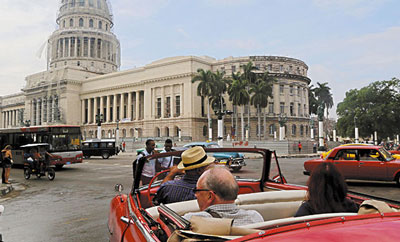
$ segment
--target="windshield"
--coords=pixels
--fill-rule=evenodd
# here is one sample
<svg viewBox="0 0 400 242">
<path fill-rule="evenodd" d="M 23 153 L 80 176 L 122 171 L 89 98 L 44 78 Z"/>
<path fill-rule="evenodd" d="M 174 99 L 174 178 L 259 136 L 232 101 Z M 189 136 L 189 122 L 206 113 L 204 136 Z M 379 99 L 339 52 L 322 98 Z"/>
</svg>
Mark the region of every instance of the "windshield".
<svg viewBox="0 0 400 242">
<path fill-rule="evenodd" d="M 80 141 L 79 134 L 55 134 L 51 136 L 51 144 L 50 149 L 53 151 L 63 151 L 80 150 Z"/>
<path fill-rule="evenodd" d="M 379 149 L 380 152 L 384 157 L 386 161 L 389 161 L 394 159 L 392 156 L 392 154 L 386 150 L 386 149 L 382 147 L 382 148 Z"/>
</svg>

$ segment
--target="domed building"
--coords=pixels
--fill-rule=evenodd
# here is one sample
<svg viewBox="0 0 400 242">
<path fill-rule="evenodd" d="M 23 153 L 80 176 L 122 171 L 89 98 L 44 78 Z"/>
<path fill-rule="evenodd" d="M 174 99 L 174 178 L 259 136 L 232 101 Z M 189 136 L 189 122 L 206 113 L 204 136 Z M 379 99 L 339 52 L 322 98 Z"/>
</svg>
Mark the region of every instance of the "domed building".
<svg viewBox="0 0 400 242">
<path fill-rule="evenodd" d="M 48 40 L 48 61 L 47 70 L 26 77 L 26 84 L 21 93 L 0 97 L 0 108 L 1 112 L 0 123 L 2 128 L 18 127 L 29 121 L 31 126 L 39 126 L 59 124 L 81 125 L 83 138 L 97 137 L 97 129 L 96 118 L 102 116 L 101 137 L 115 137 L 117 128 L 122 138 L 154 138 L 162 140 L 167 138 L 189 140 L 208 140 L 207 102 L 197 94 L 198 83 L 191 83 L 199 68 L 214 71 L 224 71 L 228 76 L 241 70 L 242 66 L 251 61 L 259 73 L 268 72 L 275 80 L 273 84 L 273 97 L 268 99 L 268 107 L 261 110 L 262 124 L 259 131 L 256 109 L 252 106 L 244 107 L 248 139 L 257 139 L 260 134 L 261 139 L 273 140 L 279 130 L 279 117 L 286 117 L 286 135 L 288 139 L 305 139 L 309 138 L 308 121 L 308 87 L 311 81 L 307 76 L 308 67 L 303 61 L 292 58 L 276 56 L 260 56 L 230 57 L 220 60 L 205 56 L 178 56 L 158 60 L 141 67 L 120 71 L 120 44 L 113 32 L 113 18 L 108 0 L 62 0 L 56 20 L 58 27 Z M 226 115 L 224 119 L 224 137 L 231 136 L 241 137 L 242 133 L 238 119 L 240 110 L 227 101 L 227 109 L 234 111 L 234 115 Z M 213 128 L 212 138 L 217 139 L 217 129 Z M 217 117 L 213 114 L 213 127 L 217 126 Z M 250 112 L 250 120 L 246 119 Z"/>
</svg>

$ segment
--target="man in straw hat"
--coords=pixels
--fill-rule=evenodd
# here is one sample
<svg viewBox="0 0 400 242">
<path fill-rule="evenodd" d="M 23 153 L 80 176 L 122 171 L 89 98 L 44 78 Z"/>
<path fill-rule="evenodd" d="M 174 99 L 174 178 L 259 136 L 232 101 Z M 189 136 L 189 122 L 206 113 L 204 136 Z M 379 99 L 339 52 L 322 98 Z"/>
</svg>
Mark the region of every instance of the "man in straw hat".
<svg viewBox="0 0 400 242">
<path fill-rule="evenodd" d="M 158 190 L 155 200 L 163 204 L 176 202 L 196 199 L 195 195 L 193 191 L 200 176 L 206 170 L 208 165 L 214 163 L 215 159 L 214 157 L 209 157 L 201 146 L 197 146 L 187 150 L 182 153 L 181 158 L 182 159 L 178 166 L 173 167 L 170 172 L 163 181 L 163 183 Z M 181 180 L 173 180 L 176 175 L 182 173 L 183 170 L 185 174 Z"/>
<path fill-rule="evenodd" d="M 192 216 L 223 218 L 233 219 L 232 226 L 240 226 L 264 221 L 261 214 L 254 210 L 246 210 L 238 208 L 234 202 L 237 197 L 239 191 L 239 187 L 237 182 L 233 176 L 227 168 L 222 166 L 216 166 L 209 169 L 202 174 L 197 183 L 197 187 L 194 191 L 201 212 L 192 212 L 186 213 L 183 217 L 188 220 L 190 220 Z"/>
</svg>

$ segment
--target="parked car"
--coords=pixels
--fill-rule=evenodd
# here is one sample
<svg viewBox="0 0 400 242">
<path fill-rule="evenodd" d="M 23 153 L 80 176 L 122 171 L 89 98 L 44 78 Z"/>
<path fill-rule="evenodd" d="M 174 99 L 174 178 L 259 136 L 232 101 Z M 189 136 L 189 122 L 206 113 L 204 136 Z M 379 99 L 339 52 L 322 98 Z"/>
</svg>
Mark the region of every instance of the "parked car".
<svg viewBox="0 0 400 242">
<path fill-rule="evenodd" d="M 180 156 L 183 151 L 178 151 L 167 153 L 159 153 L 146 157 L 133 166 L 133 184 L 126 194 L 122 193 L 123 186 L 118 184 L 114 187 L 118 194 L 111 200 L 108 221 L 109 241 L 113 242 L 122 241 L 128 242 L 135 241 L 165 241 L 174 236 L 186 237 L 188 241 L 224 241 L 228 240 L 241 241 L 308 241 L 312 240 L 325 241 L 352 241 L 357 240 L 370 242 L 383 241 L 400 241 L 400 212 L 363 215 L 357 215 L 357 213 L 338 213 L 320 214 L 301 217 L 293 217 L 306 195 L 306 187 L 287 183 L 282 174 L 277 160 L 272 160 L 272 152 L 266 149 L 248 148 L 206 148 L 206 153 L 231 152 L 242 153 L 252 158 L 248 163 L 255 167 L 259 167 L 256 174 L 248 174 L 248 177 L 236 178 L 239 185 L 239 195 L 235 202 L 240 208 L 255 209 L 263 216 L 265 222 L 232 228 L 230 226 L 224 231 L 242 231 L 241 235 L 230 236 L 226 234 L 215 235 L 192 231 L 190 222 L 180 217 L 187 212 L 194 212 L 199 210 L 196 200 L 180 202 L 156 206 L 152 205 L 152 197 L 159 187 L 161 181 L 152 182 L 148 185 L 139 186 L 143 165 L 147 160 L 169 156 Z M 366 195 L 349 192 L 349 198 L 359 204 L 370 197 Z M 398 208 L 400 203 L 392 201 L 388 205 Z M 220 226 L 218 219 L 212 226 L 215 228 Z M 155 174 L 155 179 L 162 173 Z M 216 228 L 214 231 L 223 231 Z"/>
<path fill-rule="evenodd" d="M 398 147 L 393 149 L 395 150 L 389 150 L 390 153 L 400 155 L 400 145 L 398 146 L 396 146 Z"/>
<path fill-rule="evenodd" d="M 247 166 L 243 154 L 235 152 L 219 152 L 212 155 L 220 162 L 220 163 L 225 164 L 231 169 L 235 172 L 239 171 L 243 166 Z M 182 147 L 187 148 L 192 148 L 190 147 L 200 146 L 204 148 L 222 148 L 215 142 L 193 142 L 187 144 Z"/>
<path fill-rule="evenodd" d="M 332 162 L 336 166 L 346 179 L 372 180 L 387 181 L 396 181 L 400 186 L 400 160 L 395 158 L 384 148 L 380 146 L 350 145 L 352 146 L 340 146 L 333 148 L 331 152 L 324 158 L 315 159 L 309 160 L 304 163 L 304 174 L 309 175 L 317 165 L 323 162 Z"/>
<path fill-rule="evenodd" d="M 92 156 L 100 156 L 104 159 L 108 159 L 110 156 L 117 155 L 119 151 L 119 147 L 117 146 L 116 145 L 115 139 L 90 139 L 92 140 L 87 140 L 82 142 L 82 150 L 84 158 L 88 159 Z"/>
</svg>

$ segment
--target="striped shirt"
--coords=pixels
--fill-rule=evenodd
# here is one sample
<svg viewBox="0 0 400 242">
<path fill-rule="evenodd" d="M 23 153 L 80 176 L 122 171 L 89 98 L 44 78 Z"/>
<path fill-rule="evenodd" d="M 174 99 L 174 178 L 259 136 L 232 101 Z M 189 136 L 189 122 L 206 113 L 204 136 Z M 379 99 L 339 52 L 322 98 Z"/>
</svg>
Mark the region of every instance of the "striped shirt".
<svg viewBox="0 0 400 242">
<path fill-rule="evenodd" d="M 195 189 L 197 181 L 200 176 L 198 175 L 191 175 L 185 174 L 181 180 L 174 180 L 163 183 L 158 190 L 156 198 L 159 203 L 164 203 L 164 204 L 177 202 L 191 200 L 196 199 L 193 189 Z"/>
<path fill-rule="evenodd" d="M 231 203 L 229 204 L 218 204 L 212 205 L 207 208 L 203 211 L 197 212 L 191 212 L 187 213 L 182 217 L 189 221 L 192 216 L 209 217 L 209 218 L 216 217 L 222 218 L 233 219 L 233 226 L 239 226 L 261 222 L 265 222 L 261 214 L 254 210 L 246 210 L 238 208 L 236 204 Z M 215 214 L 213 215 L 210 214 Z"/>
</svg>

